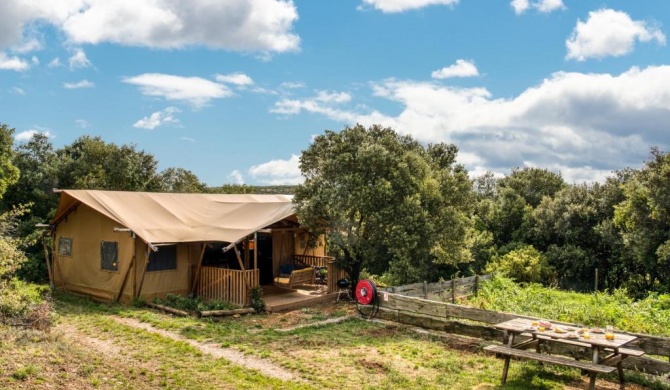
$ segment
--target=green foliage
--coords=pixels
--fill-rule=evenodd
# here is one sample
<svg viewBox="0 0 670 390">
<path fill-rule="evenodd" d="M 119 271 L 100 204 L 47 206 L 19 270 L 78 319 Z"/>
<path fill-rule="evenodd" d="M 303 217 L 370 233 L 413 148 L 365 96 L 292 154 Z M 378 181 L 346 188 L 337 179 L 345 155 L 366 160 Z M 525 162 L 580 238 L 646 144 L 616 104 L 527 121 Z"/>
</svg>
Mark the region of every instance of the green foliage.
<svg viewBox="0 0 670 390">
<path fill-rule="evenodd" d="M 494 273 L 501 273 L 511 278 L 519 283 L 540 283 L 551 284 L 556 278 L 556 270 L 548 264 L 546 257 L 532 246 L 527 246 L 513 251 L 495 260 L 487 266 L 487 272 Z"/>
<path fill-rule="evenodd" d="M 263 293 L 262 287 L 259 286 L 252 289 L 251 290 L 249 295 L 250 297 L 251 302 L 251 306 L 254 308 L 257 313 L 261 313 L 265 308 L 265 302 L 264 302 L 262 297 Z"/>
<path fill-rule="evenodd" d="M 161 192 L 186 193 L 200 193 L 204 192 L 206 187 L 205 184 L 201 183 L 196 175 L 190 171 L 180 168 L 167 168 L 158 175 L 158 179 Z"/>
<path fill-rule="evenodd" d="M 616 207 L 614 224 L 622 230 L 625 247 L 631 254 L 631 263 L 628 270 L 631 275 L 629 286 L 638 297 L 649 291 L 669 292 L 670 282 L 670 154 L 663 153 L 657 149 L 652 149 L 651 158 L 642 170 L 635 172 L 623 185 L 625 200 Z"/>
<path fill-rule="evenodd" d="M 164 300 L 158 297 L 154 298 L 154 303 L 184 311 L 189 312 L 217 310 L 227 310 L 237 308 L 235 305 L 217 300 L 204 301 L 201 297 L 194 298 L 190 298 L 174 294 L 167 294 Z"/>
<path fill-rule="evenodd" d="M 525 167 L 523 169 L 515 168 L 510 175 L 503 178 L 498 181 L 498 187 L 502 189 L 508 188 L 523 198 L 526 204 L 534 208 L 538 206 L 544 197 L 553 197 L 555 193 L 564 188 L 566 184 L 560 174 L 556 174 L 545 169 Z"/>
<path fill-rule="evenodd" d="M 299 166 L 306 182 L 297 188 L 294 200 L 301 223 L 315 234 L 327 232 L 331 251 L 354 283 L 358 280 L 361 268 L 367 268 L 374 273 L 387 272 L 400 283 L 439 278 L 437 267 L 471 261 L 468 241 L 471 222 L 468 216 L 473 193 L 466 173 L 462 167 L 455 164 L 457 149 L 454 145 L 437 144 L 424 147 L 409 136 L 401 136 L 392 129 L 375 126 L 368 128 L 358 125 L 338 132 L 328 131 L 317 137 L 301 157 Z"/>
<path fill-rule="evenodd" d="M 634 301 L 624 289 L 615 290 L 612 294 L 604 293 L 585 294 L 561 291 L 536 284 L 519 285 L 510 279 L 500 276 L 496 276 L 482 284 L 477 296 L 469 299 L 468 304 L 480 308 L 507 312 L 590 326 L 604 327 L 612 324 L 615 328 L 627 331 L 658 335 L 670 336 L 670 295 L 649 294 L 645 299 Z"/>
<path fill-rule="evenodd" d="M 11 129 L 5 124 L 0 124 L 0 199 L 2 199 L 7 187 L 11 185 L 17 181 L 19 177 L 19 171 L 13 163 L 13 152 L 12 148 L 13 142 L 13 136 L 15 129 Z"/>
</svg>

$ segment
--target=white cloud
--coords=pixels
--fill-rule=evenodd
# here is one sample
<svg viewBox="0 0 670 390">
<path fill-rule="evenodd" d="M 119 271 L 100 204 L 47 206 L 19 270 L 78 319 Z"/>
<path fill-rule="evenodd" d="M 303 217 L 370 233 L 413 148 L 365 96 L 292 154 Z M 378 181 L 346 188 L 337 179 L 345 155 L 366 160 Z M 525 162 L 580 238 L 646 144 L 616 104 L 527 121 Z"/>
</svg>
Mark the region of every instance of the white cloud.
<svg viewBox="0 0 670 390">
<path fill-rule="evenodd" d="M 64 82 L 63 87 L 67 89 L 76 89 L 91 88 L 96 87 L 94 83 L 87 80 L 81 80 L 81 81 L 73 83 L 65 83 Z"/>
<path fill-rule="evenodd" d="M 298 89 L 305 88 L 305 84 L 301 82 L 282 82 L 280 86 L 281 88 L 292 89 Z"/>
<path fill-rule="evenodd" d="M 38 58 L 36 56 L 32 56 L 31 61 L 33 65 L 38 65 L 40 62 Z"/>
<path fill-rule="evenodd" d="M 197 142 L 196 141 L 195 139 L 188 137 L 183 136 L 179 138 L 182 140 L 187 141 L 193 143 Z"/>
<path fill-rule="evenodd" d="M 639 164 L 647 157 L 649 145 L 664 145 L 670 143 L 670 135 L 667 131 L 667 124 L 670 119 L 670 66 L 654 66 L 643 69 L 633 68 L 619 75 L 558 72 L 515 97 L 504 99 L 494 98 L 486 88 L 456 88 L 429 82 L 386 80 L 374 85 L 374 95 L 401 105 L 402 111 L 394 117 L 375 111 L 355 109 L 311 98 L 278 101 L 272 111 L 286 115 L 295 115 L 304 112 L 314 113 L 345 124 L 360 123 L 367 126 L 377 123 L 392 127 L 405 134 L 410 134 L 424 142 L 454 142 L 468 159 L 468 170 L 501 172 L 516 166 L 553 166 L 562 170 L 567 181 L 579 181 L 602 176 L 611 171 Z"/>
<path fill-rule="evenodd" d="M 30 66 L 28 62 L 16 56 L 9 57 L 4 53 L 0 51 L 0 70 L 6 70 L 23 71 L 27 70 Z"/>
<path fill-rule="evenodd" d="M 459 59 L 452 65 L 432 72 L 431 77 L 437 79 L 443 79 L 455 77 L 472 77 L 480 75 L 475 65 L 474 62 L 461 59 Z"/>
<path fill-rule="evenodd" d="M 344 92 L 338 92 L 318 91 L 316 96 L 312 98 L 304 100 L 294 99 L 284 99 L 276 103 L 270 112 L 280 114 L 299 114 L 302 110 L 310 112 L 325 114 L 329 117 L 328 111 L 332 110 L 330 107 L 331 104 L 337 104 L 349 102 L 351 99 L 351 95 Z"/>
<path fill-rule="evenodd" d="M 17 142 L 27 142 L 31 140 L 35 134 L 43 134 L 49 138 L 52 138 L 52 134 L 47 130 L 40 131 L 40 130 L 35 129 L 31 129 L 16 134 L 14 138 Z"/>
<path fill-rule="evenodd" d="M 75 119 L 75 124 L 82 128 L 86 128 L 90 126 L 91 125 L 88 121 L 81 119 L 77 119 L 76 121 Z"/>
<path fill-rule="evenodd" d="M 41 50 L 43 47 L 42 43 L 38 39 L 34 38 L 29 38 L 18 45 L 11 48 L 11 52 L 23 54 Z"/>
<path fill-rule="evenodd" d="M 250 77 L 245 74 L 237 72 L 239 73 L 234 73 L 223 75 L 217 74 L 215 77 L 216 81 L 223 83 L 236 85 L 237 86 L 246 86 L 253 85 L 254 81 Z"/>
<path fill-rule="evenodd" d="M 511 5 L 517 15 L 521 14 L 531 8 L 535 9 L 542 13 L 547 13 L 552 12 L 558 10 L 566 9 L 565 5 L 563 4 L 562 0 L 538 0 L 534 1 L 526 0 L 512 0 Z"/>
<path fill-rule="evenodd" d="M 245 184 L 244 178 L 242 174 L 239 170 L 233 170 L 227 177 L 228 182 L 234 184 L 241 185 Z"/>
<path fill-rule="evenodd" d="M 70 69 L 86 68 L 91 66 L 91 63 L 82 49 L 75 49 L 73 54 L 68 60 L 68 62 Z"/>
<path fill-rule="evenodd" d="M 136 76 L 123 79 L 123 82 L 139 86 L 142 94 L 149 96 L 161 97 L 170 100 L 183 101 L 189 103 L 195 108 L 199 108 L 205 105 L 213 99 L 223 98 L 233 96 L 229 88 L 222 84 L 198 77 L 185 77 L 172 75 L 152 73 L 146 73 Z"/>
<path fill-rule="evenodd" d="M 591 58 L 603 58 L 609 56 L 618 57 L 632 52 L 636 41 L 645 42 L 655 40 L 661 45 L 665 45 L 666 37 L 659 29 L 643 21 L 634 21 L 624 12 L 607 9 L 602 9 L 590 12 L 586 23 L 579 20 L 570 37 L 566 40 L 567 54 L 566 58 L 581 61 Z"/>
<path fill-rule="evenodd" d="M 18 87 L 13 87 L 9 90 L 13 93 L 20 95 L 26 95 L 26 93 L 22 88 Z"/>
<path fill-rule="evenodd" d="M 290 159 L 286 160 L 277 159 L 261 164 L 249 168 L 248 173 L 255 179 L 264 184 L 271 185 L 292 185 L 299 184 L 303 182 L 299 167 L 299 156 L 293 154 Z"/>
<path fill-rule="evenodd" d="M 417 9 L 433 5 L 445 5 L 452 6 L 459 3 L 459 0 L 363 0 L 363 3 L 372 7 L 385 13 L 394 13 Z"/>
<path fill-rule="evenodd" d="M 50 61 L 48 65 L 48 67 L 52 68 L 54 67 L 58 67 L 62 66 L 61 62 L 59 57 L 56 57 Z"/>
<path fill-rule="evenodd" d="M 247 0 L 243 1 L 181 0 L 33 0 L 2 0 L 0 4 L 0 48 L 18 45 L 24 41 L 25 29 L 36 21 L 54 26 L 61 31 L 69 43 L 76 45 L 110 43 L 132 46 L 171 49 L 198 46 L 247 52 L 282 52 L 299 50 L 300 37 L 292 31 L 299 14 L 292 0 Z"/>
<path fill-rule="evenodd" d="M 174 107 L 168 107 L 161 111 L 155 112 L 150 115 L 139 120 L 132 127 L 139 128 L 148 129 L 152 130 L 162 125 L 167 124 L 177 125 L 181 122 L 174 115 L 181 112 L 178 108 Z"/>
</svg>

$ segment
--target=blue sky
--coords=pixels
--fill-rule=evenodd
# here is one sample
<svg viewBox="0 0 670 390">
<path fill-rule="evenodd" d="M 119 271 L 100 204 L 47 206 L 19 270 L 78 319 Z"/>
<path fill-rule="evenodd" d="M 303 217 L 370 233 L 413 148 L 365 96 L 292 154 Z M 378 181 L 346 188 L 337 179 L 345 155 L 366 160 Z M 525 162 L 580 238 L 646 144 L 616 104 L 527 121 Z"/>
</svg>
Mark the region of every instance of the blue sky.
<svg viewBox="0 0 670 390">
<path fill-rule="evenodd" d="M 0 4 L 0 121 L 16 129 L 16 142 L 23 142 L 36 132 L 47 133 L 58 148 L 83 135 L 101 136 L 107 142 L 131 144 L 156 156 L 161 168 L 180 167 L 190 170 L 211 187 L 229 183 L 264 184 L 299 184 L 298 157 L 315 135 L 356 123 L 388 125 L 425 143 L 446 142 L 459 146 L 459 159 L 474 177 L 490 170 L 502 176 L 515 167 L 539 167 L 562 173 L 567 182 L 600 181 L 618 169 L 641 166 L 653 145 L 667 151 L 670 138 L 670 54 L 666 43 L 670 19 L 670 1 L 468 0 L 244 0 L 3 0 Z"/>
</svg>

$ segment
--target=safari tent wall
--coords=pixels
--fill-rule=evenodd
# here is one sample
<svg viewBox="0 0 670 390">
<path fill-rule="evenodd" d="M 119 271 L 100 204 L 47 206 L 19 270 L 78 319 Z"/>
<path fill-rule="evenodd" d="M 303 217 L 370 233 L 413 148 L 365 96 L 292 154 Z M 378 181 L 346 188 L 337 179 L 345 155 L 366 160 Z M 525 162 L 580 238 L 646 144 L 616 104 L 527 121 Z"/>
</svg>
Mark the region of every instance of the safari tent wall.
<svg viewBox="0 0 670 390">
<path fill-rule="evenodd" d="M 115 299 L 122 284 L 124 276 L 127 272 L 134 254 L 135 241 L 128 233 L 114 232 L 114 227 L 119 227 L 117 223 L 101 215 L 86 205 L 81 205 L 58 224 L 55 234 L 54 247 L 55 286 L 64 288 L 69 291 L 93 296 L 100 299 L 109 300 Z M 118 270 L 101 270 L 101 245 L 102 241 L 118 243 Z M 68 252 L 68 239 L 70 243 L 70 247 Z"/>
<path fill-rule="evenodd" d="M 103 300 L 116 300 L 122 286 L 125 286 L 120 299 L 127 302 L 132 300 L 134 289 L 137 289 L 146 260 L 147 246 L 141 239 L 132 237 L 130 232 L 115 232 L 114 228 L 121 227 L 118 223 L 102 215 L 85 204 L 81 204 L 63 220 L 58 225 L 55 232 L 53 253 L 55 261 L 54 280 L 57 288 L 64 288 L 68 291 L 87 295 Z M 177 270 L 147 272 L 144 278 L 142 289 L 142 296 L 163 295 L 169 292 L 185 294 L 188 290 L 190 262 L 189 253 L 189 245 L 177 245 Z M 117 243 L 117 264 L 109 269 L 103 269 L 101 256 L 102 242 Z"/>
</svg>

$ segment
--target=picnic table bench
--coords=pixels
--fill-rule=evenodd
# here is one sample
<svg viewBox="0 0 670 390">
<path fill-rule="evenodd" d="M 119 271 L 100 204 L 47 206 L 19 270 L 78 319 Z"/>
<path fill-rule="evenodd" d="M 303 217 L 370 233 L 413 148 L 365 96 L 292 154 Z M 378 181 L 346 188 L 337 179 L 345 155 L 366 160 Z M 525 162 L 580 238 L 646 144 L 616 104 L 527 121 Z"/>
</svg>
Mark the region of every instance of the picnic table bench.
<svg viewBox="0 0 670 390">
<path fill-rule="evenodd" d="M 622 388 L 624 384 L 623 370 L 620 362 L 629 356 L 643 356 L 644 351 L 622 347 L 635 340 L 636 336 L 616 332 L 613 340 L 608 340 L 604 334 L 594 333 L 587 338 L 573 339 L 575 333 L 565 332 L 559 333 L 549 329 L 542 332 L 532 326 L 532 320 L 519 318 L 497 324 L 495 327 L 506 332 L 507 346 L 495 345 L 486 346 L 485 350 L 503 356 L 505 360 L 501 381 L 503 385 L 506 381 L 511 357 L 577 368 L 589 373 L 590 378 L 589 389 L 594 390 L 596 375 L 600 373 L 611 373 L 617 370 Z M 553 342 L 584 347 L 592 349 L 592 362 L 574 360 L 570 358 L 540 353 L 540 345 L 547 342 Z M 516 344 L 514 344 L 517 335 L 524 335 L 531 338 Z M 601 359 L 600 352 L 608 353 Z M 526 350 L 532 347 L 536 348 L 534 352 Z"/>
</svg>

